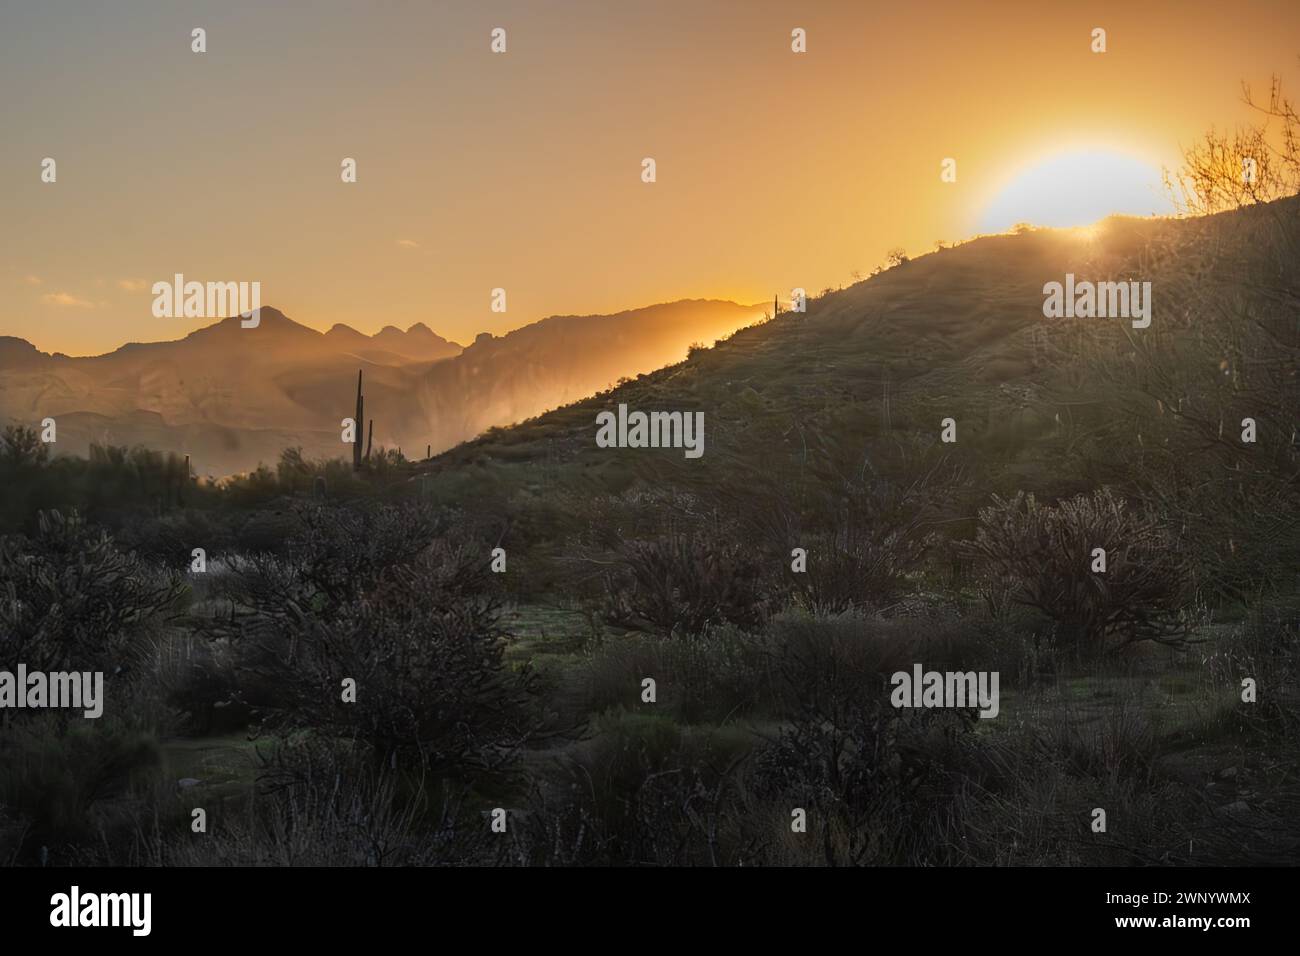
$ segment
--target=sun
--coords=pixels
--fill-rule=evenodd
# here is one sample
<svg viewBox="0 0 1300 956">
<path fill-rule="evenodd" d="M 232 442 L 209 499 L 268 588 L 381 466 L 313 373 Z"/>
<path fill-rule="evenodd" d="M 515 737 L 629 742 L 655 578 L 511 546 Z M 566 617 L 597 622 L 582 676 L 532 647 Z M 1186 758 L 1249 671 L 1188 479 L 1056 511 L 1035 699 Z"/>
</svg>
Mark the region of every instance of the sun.
<svg viewBox="0 0 1300 956">
<path fill-rule="evenodd" d="M 1018 170 L 985 207 L 979 225 L 980 232 L 1002 232 L 1019 223 L 1062 228 L 1088 226 L 1112 214 L 1143 216 L 1171 214 L 1175 210 L 1164 191 L 1160 170 L 1151 162 L 1130 153 L 1107 149 L 1072 149 L 1051 154 Z"/>
</svg>

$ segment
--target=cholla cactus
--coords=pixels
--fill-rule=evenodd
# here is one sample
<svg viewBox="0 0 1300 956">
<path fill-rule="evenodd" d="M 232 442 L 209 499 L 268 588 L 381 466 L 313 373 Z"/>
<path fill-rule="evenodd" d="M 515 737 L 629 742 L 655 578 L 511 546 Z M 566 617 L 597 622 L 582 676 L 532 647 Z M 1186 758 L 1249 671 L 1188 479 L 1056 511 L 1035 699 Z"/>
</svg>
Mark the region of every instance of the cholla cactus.
<svg viewBox="0 0 1300 956">
<path fill-rule="evenodd" d="M 1052 505 L 1040 503 L 1033 494 L 1017 493 L 1011 500 L 994 496 L 992 505 L 980 510 L 977 538 L 966 546 L 1000 588 L 1007 589 L 1010 600 L 1039 610 L 1080 641 L 1095 647 L 1146 639 L 1175 643 L 1186 639 L 1185 623 L 1179 614 L 1182 574 L 1172 543 L 1151 518 L 1129 507 L 1126 501 L 1104 487 L 1090 495 L 1079 495 Z M 1103 574 L 1091 570 L 1093 549 L 1105 549 L 1109 566 Z"/>
</svg>

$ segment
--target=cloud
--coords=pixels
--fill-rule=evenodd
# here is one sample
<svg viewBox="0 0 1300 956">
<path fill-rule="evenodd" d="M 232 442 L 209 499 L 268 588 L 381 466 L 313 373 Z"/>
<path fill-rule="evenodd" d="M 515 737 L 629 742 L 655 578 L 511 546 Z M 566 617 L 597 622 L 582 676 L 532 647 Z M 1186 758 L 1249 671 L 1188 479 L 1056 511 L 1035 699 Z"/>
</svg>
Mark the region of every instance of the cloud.
<svg viewBox="0 0 1300 956">
<path fill-rule="evenodd" d="M 130 292 L 140 292 L 150 287 L 148 282 L 144 280 L 134 279 L 119 279 L 116 284 L 120 289 Z"/>
<path fill-rule="evenodd" d="M 408 239 L 397 239 L 397 245 L 406 248 L 419 248 L 419 245 L 416 241 Z"/>
<path fill-rule="evenodd" d="M 30 275 L 25 276 L 24 280 L 27 284 L 35 286 L 41 285 L 43 280 L 37 276 L 28 274 Z"/>
<path fill-rule="evenodd" d="M 40 300 L 50 305 L 63 307 L 94 308 L 94 304 L 88 301 L 64 292 L 46 293 Z"/>
</svg>

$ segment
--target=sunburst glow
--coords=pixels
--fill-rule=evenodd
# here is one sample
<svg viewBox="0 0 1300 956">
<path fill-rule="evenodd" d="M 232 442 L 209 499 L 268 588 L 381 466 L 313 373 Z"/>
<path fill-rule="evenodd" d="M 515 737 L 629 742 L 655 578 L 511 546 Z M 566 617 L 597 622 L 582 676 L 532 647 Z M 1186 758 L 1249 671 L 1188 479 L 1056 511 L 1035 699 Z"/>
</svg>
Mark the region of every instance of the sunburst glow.
<svg viewBox="0 0 1300 956">
<path fill-rule="evenodd" d="M 1136 156 L 1112 150 L 1078 150 L 1058 153 L 1026 167 L 1014 175 L 985 208 L 980 224 L 981 232 L 1000 232 L 1022 222 L 1043 226 L 1060 227 L 1086 226 L 1113 214 L 1137 215 L 1168 214 L 1174 210 L 1163 190 L 1160 172 L 1154 165 Z"/>
</svg>

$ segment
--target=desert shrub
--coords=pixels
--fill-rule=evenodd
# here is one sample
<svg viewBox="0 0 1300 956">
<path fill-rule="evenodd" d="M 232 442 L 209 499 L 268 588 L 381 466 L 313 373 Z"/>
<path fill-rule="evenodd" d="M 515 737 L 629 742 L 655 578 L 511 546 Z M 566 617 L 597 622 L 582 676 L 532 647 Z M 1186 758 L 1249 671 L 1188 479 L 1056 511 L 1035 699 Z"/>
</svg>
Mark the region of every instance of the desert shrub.
<svg viewBox="0 0 1300 956">
<path fill-rule="evenodd" d="M 818 616 L 797 610 L 776 616 L 767 627 L 775 674 L 772 709 L 787 720 L 755 757 L 745 776 L 746 790 L 758 806 L 781 808 L 787 831 L 792 807 L 806 810 L 809 840 L 771 844 L 776 862 L 833 865 L 861 865 L 927 862 L 932 851 L 928 816 L 949 791 L 944 758 L 954 739 L 967 735 L 973 718 L 969 711 L 897 709 L 890 702 L 889 674 L 920 661 L 936 661 L 950 654 L 962 635 L 957 622 L 870 618 L 860 612 Z"/>
<path fill-rule="evenodd" d="M 1144 784 L 1152 783 L 1156 779 L 1157 729 L 1138 706 L 1123 702 L 1108 709 L 1096 720 L 1083 720 L 1068 711 L 1042 723 L 1033 734 L 1033 745 L 1051 754 L 1069 774 L 1076 777 L 1102 779 L 1126 777 Z"/>
<path fill-rule="evenodd" d="M 35 466 L 42 465 L 48 460 L 49 446 L 40 440 L 40 434 L 35 428 L 11 425 L 6 427 L 0 437 L 0 463 L 10 467 Z"/>
<path fill-rule="evenodd" d="M 723 722 L 763 710 L 771 701 L 770 655 L 767 642 L 761 637 L 732 626 L 711 627 L 689 642 L 666 642 L 647 635 L 629 634 L 608 640 L 592 650 L 584 668 L 586 708 L 598 714 L 610 709 L 652 707 L 658 712 L 671 714 L 684 723 Z M 655 705 L 640 704 L 641 681 L 648 676 L 656 680 L 657 699 Z"/>
<path fill-rule="evenodd" d="M 1167 854 L 1187 851 L 1189 837 L 1196 836 L 1195 812 L 1200 803 L 1161 770 L 1159 729 L 1138 706 L 1125 703 L 1101 713 L 1055 698 L 1025 708 L 995 735 L 968 735 L 947 754 L 951 795 L 932 807 L 935 865 L 1137 865 L 1176 861 Z M 1106 810 L 1108 830 L 1104 834 L 1091 831 L 1094 807 Z"/>
<path fill-rule="evenodd" d="M 625 541 L 649 538 L 662 529 L 665 513 L 687 513 L 699 506 L 692 496 L 668 489 L 646 489 L 638 487 L 619 494 L 591 493 L 584 495 L 566 495 L 566 504 L 576 515 L 580 515 L 583 523 L 581 540 L 595 549 L 606 551 L 614 550 Z"/>
<path fill-rule="evenodd" d="M 954 495 L 951 486 L 959 476 L 947 461 L 907 442 L 874 450 L 868 460 L 858 445 L 844 440 L 842 431 L 824 426 L 799 427 L 800 453 L 794 460 L 777 457 L 758 475 L 739 468 L 744 483 L 729 489 L 742 530 L 741 537 L 754 549 L 773 553 L 783 570 L 784 596 L 813 610 L 834 613 L 852 608 L 883 609 L 897 602 L 908 588 L 907 575 L 920 569 L 923 557 L 936 539 L 925 530 Z M 796 547 L 806 551 L 806 571 L 794 571 L 791 554 Z"/>
<path fill-rule="evenodd" d="M 1245 101 L 1262 114 L 1263 123 L 1230 132 L 1212 130 L 1182 150 L 1183 164 L 1174 171 L 1164 170 L 1166 188 L 1182 211 L 1198 214 L 1211 213 L 1296 194 L 1300 189 L 1300 117 L 1294 100 L 1284 94 L 1280 77 L 1272 76 L 1268 103 L 1253 97 L 1249 87 L 1245 88 Z M 1254 176 L 1248 180 L 1242 175 L 1243 163 L 1247 158 L 1255 165 Z"/>
<path fill-rule="evenodd" d="M 291 539 L 287 550 L 290 562 L 298 569 L 299 579 L 332 606 L 339 605 L 365 594 L 376 585 L 388 570 L 410 562 L 428 547 L 441 527 L 433 511 L 418 505 L 395 506 L 379 505 L 368 507 L 339 508 L 314 506 L 298 508 L 299 530 Z"/>
<path fill-rule="evenodd" d="M 1101 647 L 1113 638 L 1122 643 L 1145 639 L 1180 641 L 1186 633 L 1178 612 L 1181 602 L 1181 579 L 1178 564 L 1170 552 L 1168 541 L 1153 522 L 1130 508 L 1107 488 L 1090 495 L 1080 495 L 1053 506 L 1040 503 L 1032 494 L 1018 493 L 1009 501 L 994 495 L 993 505 L 980 510 L 976 539 L 968 545 L 970 552 L 983 562 L 989 576 L 1009 586 L 1012 600 L 1041 612 L 1054 621 L 1068 646 Z M 1106 549 L 1107 571 L 1098 574 L 1091 571 L 1093 548 Z"/>
<path fill-rule="evenodd" d="M 1293 489 L 1294 478 L 1276 478 L 1260 470 L 1234 474 L 1215 466 L 1197 468 L 1189 463 L 1188 473 L 1158 484 L 1165 523 L 1187 563 L 1189 586 L 1219 607 L 1233 603 L 1261 606 L 1272 600 L 1292 598 L 1300 591 L 1295 570 L 1300 564 L 1300 498 Z"/>
<path fill-rule="evenodd" d="M 979 620 L 970 622 L 966 640 L 958 647 L 951 663 L 978 666 L 984 669 L 999 672 L 1004 686 L 1026 687 L 1055 682 L 1067 655 L 1061 655 L 1057 637 L 1052 627 L 1040 619 L 1022 620 L 1014 616 L 1004 620 Z"/>
<path fill-rule="evenodd" d="M 604 616 L 609 623 L 631 630 L 649 631 L 666 636 L 694 636 L 712 624 L 731 623 L 744 627 L 757 625 L 764 615 L 766 599 L 761 579 L 762 565 L 756 556 L 742 545 L 703 535 L 674 531 L 656 539 L 626 542 L 616 553 L 618 569 L 605 577 Z"/>
<path fill-rule="evenodd" d="M 1170 781 L 1146 782 L 1126 776 L 1083 777 L 1072 774 L 1058 762 L 1016 751 L 1006 746 L 980 741 L 980 760 L 995 767 L 996 781 L 981 779 L 978 768 L 966 767 L 967 776 L 951 775 L 957 792 L 948 802 L 948 813 L 935 812 L 932 825 L 936 839 L 935 865 L 1087 866 L 1134 866 L 1190 862 L 1181 858 L 1192 844 L 1202 847 L 1201 831 L 1194 819 L 1195 796 Z M 1105 809 L 1111 830 L 1119 829 L 1113 821 L 1122 821 L 1123 831 L 1101 834 L 1090 831 L 1093 807 Z"/>
<path fill-rule="evenodd" d="M 232 808 L 215 807 L 209 818 L 209 838 L 194 840 L 185 819 L 182 826 L 162 827 L 143 822 L 130 845 L 106 848 L 113 856 L 91 859 L 99 865 L 206 866 L 412 866 L 473 864 L 488 860 L 492 836 L 479 813 L 467 806 L 460 789 L 425 789 L 399 772 L 376 770 L 347 747 L 307 740 L 291 744 L 280 744 L 263 754 L 261 785 L 249 799 Z"/>
<path fill-rule="evenodd" d="M 876 865 L 926 862 L 930 851 L 929 801 L 917 798 L 927 790 L 945 792 L 949 783 L 944 758 L 952 737 L 969 731 L 969 719 L 952 711 L 918 711 L 894 709 L 889 703 L 884 676 L 877 677 L 874 687 L 865 687 L 843 673 L 827 672 L 804 699 L 799 716 L 754 756 L 755 765 L 747 780 L 754 793 L 767 802 L 807 811 L 808 841 L 798 862 L 836 865 Z"/>
<path fill-rule="evenodd" d="M 1300 355 L 1294 304 L 1300 296 L 1300 201 L 1253 203 L 1232 215 L 1191 220 L 1154 232 L 1141 258 L 1162 276 L 1164 332 L 1135 338 L 1114 327 L 1115 349 L 1074 364 L 1095 391 L 1113 395 L 1113 410 L 1098 430 L 1092 461 L 1104 461 L 1113 481 L 1134 487 L 1151 513 L 1158 516 L 1184 562 L 1188 587 L 1213 604 L 1258 604 L 1297 593 L 1296 567 L 1300 564 L 1300 495 L 1296 495 L 1297 436 L 1300 402 L 1296 376 Z M 1232 137 L 1212 133 L 1205 143 L 1216 148 L 1188 158 L 1196 195 L 1211 205 L 1232 204 L 1237 189 L 1272 191 L 1261 159 L 1261 179 L 1253 185 L 1231 177 Z M 1256 441 L 1241 440 L 1247 418 L 1258 435 Z"/>
<path fill-rule="evenodd" d="M 667 717 L 617 712 L 598 720 L 593 738 L 559 760 L 550 780 L 532 794 L 508 858 L 527 865 L 733 865 L 748 861 L 748 839 L 739 836 L 737 817 L 743 810 L 735 795 L 736 771 L 752 743 L 747 734 L 685 730 Z"/>
<path fill-rule="evenodd" d="M 163 563 L 170 567 L 183 570 L 190 566 L 193 548 L 202 547 L 209 561 L 231 548 L 235 539 L 223 517 L 214 512 L 191 507 L 157 516 L 149 516 L 138 521 L 128 523 L 114 531 L 114 538 L 123 549 L 132 551 L 146 559 Z"/>
<path fill-rule="evenodd" d="M 234 592 L 227 596 L 258 615 L 282 614 L 288 605 L 325 619 L 372 590 L 389 570 L 410 562 L 427 549 L 443 526 L 432 510 L 418 503 L 395 506 L 369 503 L 345 507 L 316 503 L 297 503 L 277 516 L 271 549 L 252 549 L 243 561 L 234 562 L 237 572 L 224 587 Z"/>
<path fill-rule="evenodd" d="M 305 496 L 350 499 L 371 497 L 409 476 L 406 459 L 398 449 L 373 448 L 361 471 L 354 471 L 350 460 L 339 458 L 308 458 L 299 445 L 282 449 L 273 471 L 264 466 L 229 483 L 229 488 L 235 498 L 249 501 L 276 495 Z"/>
<path fill-rule="evenodd" d="M 265 558 L 237 575 L 234 585 L 243 607 L 210 625 L 212 634 L 233 640 L 240 697 L 259 712 L 266 729 L 287 732 L 298 729 L 357 741 L 376 765 L 469 778 L 505 771 L 535 727 L 529 707 L 531 673 L 506 668 L 498 597 L 490 590 L 483 554 L 419 538 L 420 530 L 389 515 L 375 520 L 392 522 L 393 538 L 383 542 L 351 536 L 351 517 L 313 523 L 309 534 L 293 550 L 300 563 Z M 355 702 L 344 702 L 342 680 L 355 680 Z"/>
<path fill-rule="evenodd" d="M 0 806 L 0 866 L 10 867 L 18 865 L 29 824 L 17 814 L 7 808 Z"/>
<path fill-rule="evenodd" d="M 759 629 L 745 630 L 732 625 L 710 626 L 690 642 L 665 642 L 650 636 L 628 635 L 608 639 L 591 650 L 583 670 L 586 709 L 598 713 L 611 709 L 646 710 L 670 714 L 683 723 L 723 722 L 759 715 L 788 718 L 798 714 L 807 695 L 829 680 L 835 680 L 845 693 L 871 693 L 880 675 L 911 667 L 914 661 L 938 662 L 961 656 L 971 639 L 969 627 L 957 619 L 944 617 L 881 619 L 853 610 L 837 614 L 813 614 L 799 607 L 778 613 Z M 653 705 L 640 704 L 641 681 L 648 676 L 656 680 L 657 702 Z"/>
<path fill-rule="evenodd" d="M 31 720 L 0 726 L 0 806 L 25 821 L 24 852 L 30 856 L 35 847 L 46 846 L 56 855 L 64 845 L 93 837 L 96 810 L 127 792 L 141 773 L 158 766 L 159 750 L 152 736 L 115 718 L 67 721 L 61 714 L 42 712 Z"/>
<path fill-rule="evenodd" d="M 906 530 L 881 526 L 868 527 L 855 523 L 839 526 L 831 532 L 809 536 L 807 543 L 808 567 L 806 572 L 789 574 L 794 598 L 809 609 L 834 614 L 853 608 L 886 608 L 897 600 L 906 588 L 906 572 L 916 567 L 925 549 L 925 543 Z"/>
<path fill-rule="evenodd" d="M 404 479 L 410 473 L 406 467 L 407 461 L 400 449 L 379 447 L 375 449 L 373 453 L 365 462 L 365 474 L 372 480 L 385 484 Z"/>
<path fill-rule="evenodd" d="M 1247 621 L 1232 627 L 1229 635 L 1214 642 L 1205 657 L 1207 668 L 1214 681 L 1220 686 L 1233 688 L 1232 725 L 1233 731 L 1246 731 L 1275 739 L 1290 738 L 1300 723 L 1300 619 L 1283 609 L 1255 610 Z M 1248 677 L 1256 681 L 1257 699 L 1253 704 L 1240 701 L 1240 681 Z"/>
<path fill-rule="evenodd" d="M 157 693 L 173 712 L 172 717 L 197 736 L 231 733 L 246 728 L 253 718 L 250 705 L 243 698 L 234 650 L 228 641 L 209 641 L 193 635 L 176 636 L 159 643 L 153 665 Z"/>
<path fill-rule="evenodd" d="M 791 717 L 801 714 L 811 698 L 821 694 L 855 696 L 876 694 L 881 678 L 899 670 L 909 670 L 916 661 L 935 663 L 955 657 L 968 636 L 966 627 L 958 619 L 941 617 L 881 619 L 855 609 L 837 614 L 815 614 L 796 607 L 774 616 L 763 631 L 773 678 L 764 704 L 773 713 Z"/>
<path fill-rule="evenodd" d="M 301 529 L 301 524 L 296 511 L 297 505 L 287 499 L 282 499 L 271 505 L 235 509 L 230 519 L 231 552 L 249 554 L 280 553 Z"/>
<path fill-rule="evenodd" d="M 105 532 L 87 527 L 75 513 L 67 518 L 57 512 L 41 513 L 37 532 L 33 537 L 7 536 L 0 540 L 0 659 L 11 664 L 24 663 L 32 670 L 100 670 L 110 674 L 127 663 L 132 648 L 142 635 L 175 607 L 183 589 L 176 573 L 151 567 L 132 554 L 120 552 Z"/>
</svg>

